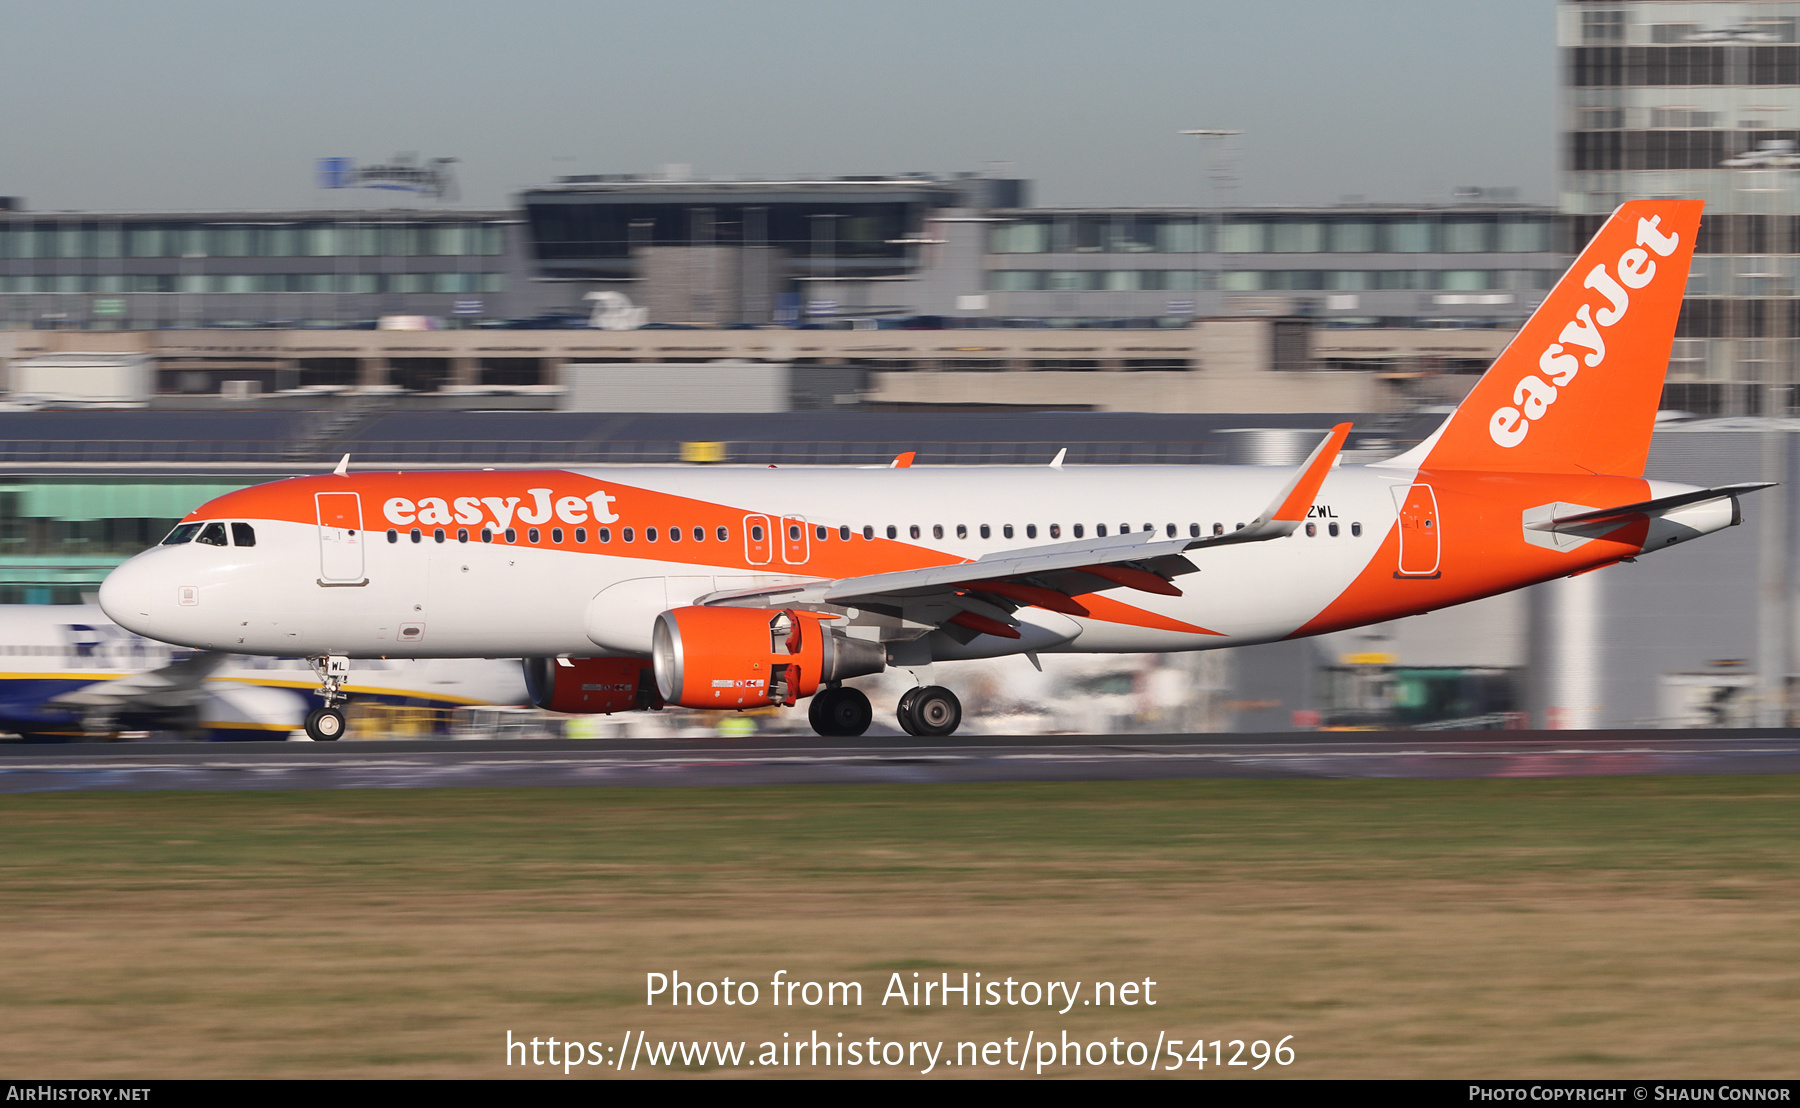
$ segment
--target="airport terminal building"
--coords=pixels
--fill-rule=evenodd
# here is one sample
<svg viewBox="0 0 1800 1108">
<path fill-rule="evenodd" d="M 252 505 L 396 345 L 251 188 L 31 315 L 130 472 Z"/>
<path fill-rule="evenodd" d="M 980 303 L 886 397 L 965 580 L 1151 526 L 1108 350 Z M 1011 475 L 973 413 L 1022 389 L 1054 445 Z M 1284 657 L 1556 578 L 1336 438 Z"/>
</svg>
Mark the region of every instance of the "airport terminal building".
<svg viewBox="0 0 1800 1108">
<path fill-rule="evenodd" d="M 1362 327 L 1511 326 L 1524 317 L 1560 271 L 1547 209 L 1480 200 L 1434 206 L 1353 206 L 1312 210 L 1040 209 L 1023 206 L 1028 182 L 969 177 L 750 182 L 577 178 L 522 193 L 517 211 L 303 210 L 194 213 L 34 213 L 14 199 L 0 212 L 0 324 L 11 329 L 157 330 L 191 328 L 324 328 L 366 325 L 383 316 L 428 316 L 456 325 L 543 322 L 545 312 L 585 317 L 584 294 L 611 289 L 648 308 L 654 324 L 713 326 L 837 323 L 933 316 L 983 326 L 1181 326 L 1195 318 L 1278 314 Z"/>
</svg>

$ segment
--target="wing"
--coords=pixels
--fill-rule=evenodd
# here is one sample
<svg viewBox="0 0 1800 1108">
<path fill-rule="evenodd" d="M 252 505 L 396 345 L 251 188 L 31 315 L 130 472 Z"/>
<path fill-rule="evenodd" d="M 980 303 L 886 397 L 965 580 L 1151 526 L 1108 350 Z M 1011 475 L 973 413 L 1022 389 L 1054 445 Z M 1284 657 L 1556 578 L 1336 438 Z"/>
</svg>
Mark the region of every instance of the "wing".
<svg viewBox="0 0 1800 1108">
<path fill-rule="evenodd" d="M 924 625 L 954 624 L 970 638 L 979 632 L 1019 638 L 1012 613 L 1022 606 L 1035 606 L 1071 615 L 1092 614 L 1075 597 L 1120 587 L 1164 595 L 1183 595 L 1172 579 L 1198 569 L 1186 555 L 1209 548 L 1265 541 L 1289 536 L 1300 526 L 1348 436 L 1349 422 L 1334 428 L 1252 523 L 1225 534 L 1195 538 L 1163 538 L 1143 532 L 996 552 L 962 563 L 832 580 L 798 582 L 711 594 L 701 599 L 702 604 L 758 606 L 851 606 L 887 612 Z"/>
<path fill-rule="evenodd" d="M 49 703 L 81 708 L 140 709 L 164 709 L 184 707 L 197 701 L 201 697 L 203 682 L 227 659 L 225 654 L 214 652 L 200 652 L 166 666 L 134 675 L 94 683 L 51 698 Z"/>
</svg>

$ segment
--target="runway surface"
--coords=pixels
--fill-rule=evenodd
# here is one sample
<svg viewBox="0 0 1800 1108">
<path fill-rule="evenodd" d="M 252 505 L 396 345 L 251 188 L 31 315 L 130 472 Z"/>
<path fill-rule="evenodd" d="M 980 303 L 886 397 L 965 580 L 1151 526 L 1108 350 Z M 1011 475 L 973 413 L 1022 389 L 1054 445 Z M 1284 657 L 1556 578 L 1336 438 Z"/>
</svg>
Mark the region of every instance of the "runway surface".
<svg viewBox="0 0 1800 1108">
<path fill-rule="evenodd" d="M 1724 731 L 1463 732 L 1318 733 L 1273 735 L 971 736 L 951 740 L 877 736 L 856 740 L 766 735 L 744 739 L 590 740 L 347 741 L 338 743 L 157 743 L 0 746 L 0 792 L 79 790 L 215 790 L 533 786 L 666 786 L 1181 779 L 1218 777 L 1447 778 L 1683 774 L 1800 773 L 1800 731 L 1743 729 Z"/>
</svg>

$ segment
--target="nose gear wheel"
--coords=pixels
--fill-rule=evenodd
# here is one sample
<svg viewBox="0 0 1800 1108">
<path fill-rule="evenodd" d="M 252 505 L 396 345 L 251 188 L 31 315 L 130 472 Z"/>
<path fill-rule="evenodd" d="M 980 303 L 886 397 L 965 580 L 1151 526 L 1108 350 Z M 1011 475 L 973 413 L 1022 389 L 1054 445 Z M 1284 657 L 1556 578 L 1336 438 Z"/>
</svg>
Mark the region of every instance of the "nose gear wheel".
<svg viewBox="0 0 1800 1108">
<path fill-rule="evenodd" d="M 316 708 L 306 716 L 304 726 L 309 736 L 316 741 L 335 741 L 343 735 L 347 726 L 344 711 L 335 707 Z"/>
</svg>

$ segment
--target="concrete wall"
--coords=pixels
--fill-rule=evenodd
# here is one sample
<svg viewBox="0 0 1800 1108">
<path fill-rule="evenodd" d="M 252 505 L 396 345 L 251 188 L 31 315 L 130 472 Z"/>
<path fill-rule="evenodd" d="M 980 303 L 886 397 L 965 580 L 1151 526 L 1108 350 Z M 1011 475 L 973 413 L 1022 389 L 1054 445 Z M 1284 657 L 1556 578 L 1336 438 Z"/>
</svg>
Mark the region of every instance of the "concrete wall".
<svg viewBox="0 0 1800 1108">
<path fill-rule="evenodd" d="M 1091 408 L 1104 411 L 1309 413 L 1386 411 L 1393 407 L 1394 392 L 1373 375 L 1354 372 L 1278 371 L 1271 368 L 1271 341 L 1274 324 L 1268 320 L 1208 321 L 1189 328 L 1137 332 L 1073 331 L 1029 332 L 1033 340 L 1015 345 L 1011 352 L 1025 356 L 1010 363 L 1083 359 L 1101 363 L 1176 358 L 1193 361 L 1194 369 L 1183 371 L 1036 370 L 878 371 L 873 374 L 870 400 L 884 404 L 985 405 L 1028 404 Z M 975 343 L 1014 332 L 954 332 L 977 337 Z M 1113 334 L 1134 335 L 1134 341 L 1119 342 Z"/>
<path fill-rule="evenodd" d="M 560 380 L 567 390 L 562 410 L 588 412 L 784 412 L 791 409 L 789 366 L 782 364 L 732 362 L 705 363 L 599 364 L 564 363 Z"/>
</svg>

